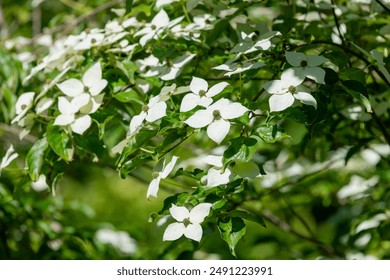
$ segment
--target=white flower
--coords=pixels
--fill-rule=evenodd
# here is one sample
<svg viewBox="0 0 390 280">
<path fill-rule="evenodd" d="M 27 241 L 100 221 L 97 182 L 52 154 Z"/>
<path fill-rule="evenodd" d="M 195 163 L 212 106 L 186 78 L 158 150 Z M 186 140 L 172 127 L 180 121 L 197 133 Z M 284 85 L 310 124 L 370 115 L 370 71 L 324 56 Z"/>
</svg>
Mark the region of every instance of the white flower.
<svg viewBox="0 0 390 280">
<path fill-rule="evenodd" d="M 105 37 L 103 33 L 102 34 L 103 30 L 97 29 L 92 29 L 89 33 L 85 32 L 85 31 L 80 34 L 79 37 L 81 41 L 75 45 L 74 49 L 77 50 L 86 50 L 91 48 L 97 46 L 101 45 L 104 41 Z"/>
<path fill-rule="evenodd" d="M 18 156 L 17 152 L 16 154 L 13 146 L 12 144 L 8 149 L 4 157 L 2 158 L 0 166 L 0 175 L 3 168 L 7 167 L 10 163 L 18 157 Z"/>
<path fill-rule="evenodd" d="M 167 106 L 165 102 L 164 101 L 160 101 L 160 96 L 155 96 L 150 99 L 148 104 L 143 106 L 142 108 L 142 112 L 138 115 L 134 116 L 131 120 L 129 130 L 130 128 L 129 133 L 130 135 L 137 131 L 138 128 L 140 127 L 144 120 L 145 120 L 149 122 L 153 122 L 165 116 L 166 116 L 166 110 Z"/>
<path fill-rule="evenodd" d="M 227 167 L 224 172 L 222 172 L 223 168 L 223 156 L 208 155 L 202 159 L 206 163 L 210 165 L 214 165 L 208 171 L 207 175 L 205 177 L 206 181 L 206 185 L 209 187 L 213 187 L 221 185 L 224 185 L 230 182 L 230 180 L 232 173 Z"/>
<path fill-rule="evenodd" d="M 272 94 L 269 100 L 270 111 L 282 111 L 293 105 L 295 99 L 297 99 L 304 104 L 314 106 L 316 109 L 317 103 L 313 96 L 307 92 L 310 91 L 305 87 L 300 84 L 303 82 L 304 77 L 296 76 L 294 71 L 290 68 L 283 72 L 281 76 L 281 80 L 270 81 L 264 84 L 263 87 L 268 93 Z"/>
<path fill-rule="evenodd" d="M 180 56 L 174 59 L 170 62 L 166 62 L 160 65 L 153 67 L 146 73 L 145 72 L 145 77 L 150 77 L 159 75 L 161 80 L 167 81 L 172 80 L 179 76 L 184 66 L 190 62 L 196 54 L 189 54 L 191 55 L 186 55 Z"/>
<path fill-rule="evenodd" d="M 282 34 L 279 32 L 275 32 L 277 31 L 265 33 L 261 36 L 256 36 L 258 35 L 254 32 L 249 32 L 247 33 L 243 31 L 242 30 L 240 36 L 241 34 L 242 41 L 235 46 L 231 51 L 233 53 L 243 53 L 245 54 L 261 50 L 268 50 L 271 46 L 271 39 L 276 36 L 280 36 Z"/>
<path fill-rule="evenodd" d="M 219 145 L 228 133 L 230 129 L 230 123 L 228 120 L 240 117 L 249 110 L 238 102 L 232 102 L 228 99 L 222 98 L 215 103 L 204 109 L 198 111 L 188 119 L 184 122 L 194 128 L 201 128 L 207 126 L 207 134 L 212 140 Z"/>
<path fill-rule="evenodd" d="M 325 74 L 325 70 L 324 70 L 318 66 L 329 60 L 324 57 L 312 55 L 306 55 L 302 53 L 298 52 L 286 52 L 285 55 L 287 62 L 294 67 L 292 68 L 296 76 L 304 79 L 304 77 L 310 78 L 318 83 L 324 83 Z"/>
<path fill-rule="evenodd" d="M 185 95 L 181 103 L 180 112 L 186 112 L 191 110 L 197 106 L 207 107 L 213 102 L 212 98 L 224 90 L 225 87 L 229 85 L 227 82 L 221 82 L 213 86 L 209 90 L 207 81 L 201 78 L 193 77 L 189 86 L 192 93 Z"/>
<path fill-rule="evenodd" d="M 159 100 L 162 101 L 167 101 L 172 95 L 176 95 L 184 93 L 190 91 L 189 87 L 185 86 L 180 87 L 176 87 L 176 85 L 174 82 L 172 85 L 168 86 L 164 86 L 161 90 L 159 94 Z"/>
<path fill-rule="evenodd" d="M 57 85 L 62 92 L 69 97 L 76 97 L 86 93 L 90 94 L 92 96 L 97 96 L 107 85 L 108 81 L 102 78 L 102 72 L 100 62 L 97 62 L 86 71 L 83 76 L 81 81 L 77 79 L 73 78 L 67 80 Z"/>
<path fill-rule="evenodd" d="M 145 24 L 145 27 L 134 34 L 135 37 L 142 35 L 139 42 L 141 46 L 145 46 L 149 41 L 153 39 L 157 39 L 164 31 L 166 29 L 171 28 L 179 23 L 184 17 L 185 16 L 182 16 L 174 20 L 170 21 L 170 20 L 167 14 L 164 10 L 165 9 L 161 9 L 155 16 L 150 23 Z"/>
<path fill-rule="evenodd" d="M 169 225 L 166 229 L 163 236 L 163 241 L 173 241 L 178 239 L 183 235 L 188 238 L 199 242 L 202 238 L 203 232 L 201 225 L 200 225 L 209 214 L 212 203 L 201 203 L 192 208 L 190 212 L 186 207 L 181 206 L 177 206 L 173 204 L 169 210 L 172 217 L 177 221 Z"/>
<path fill-rule="evenodd" d="M 174 2 L 177 2 L 181 0 L 156 0 L 155 7 L 158 9 L 160 9 L 162 6 L 170 4 Z"/>
<path fill-rule="evenodd" d="M 59 97 L 58 103 L 58 107 L 61 114 L 57 116 L 54 122 L 54 125 L 65 126 L 70 125 L 73 132 L 81 135 L 90 127 L 91 123 L 91 118 L 87 113 L 86 115 L 82 114 L 77 114 L 81 108 L 87 105 L 90 100 L 88 94 L 84 94 L 74 98 L 69 102 L 67 98 L 63 97 Z"/>
<path fill-rule="evenodd" d="M 220 70 L 229 71 L 223 75 L 226 76 L 230 77 L 231 75 L 240 73 L 253 69 L 257 69 L 265 65 L 264 63 L 260 61 L 252 63 L 247 61 L 241 62 L 234 62 L 237 58 L 237 56 L 229 60 L 224 64 L 214 67 L 213 68 L 213 69 Z"/>
<path fill-rule="evenodd" d="M 166 159 L 158 164 L 156 167 L 155 172 L 153 172 L 153 179 L 150 183 L 148 187 L 147 194 L 147 198 L 151 197 L 149 196 L 157 197 L 157 193 L 159 189 L 159 184 L 161 180 L 161 179 L 165 179 L 173 169 L 175 164 L 179 157 L 173 156 L 170 162 L 166 164 Z"/>
<path fill-rule="evenodd" d="M 96 231 L 95 236 L 98 241 L 104 244 L 108 244 L 113 246 L 115 248 L 120 252 L 127 255 L 127 254 L 131 254 L 135 253 L 137 249 L 137 245 L 136 241 L 132 238 L 131 238 L 127 232 L 123 231 L 116 231 L 111 229 L 105 228 L 103 228 Z"/>
<path fill-rule="evenodd" d="M 33 102 L 35 94 L 34 92 L 26 92 L 19 96 L 15 106 L 17 116 L 10 122 L 12 123 L 19 122 L 26 114 L 29 109 L 33 106 Z"/>
</svg>

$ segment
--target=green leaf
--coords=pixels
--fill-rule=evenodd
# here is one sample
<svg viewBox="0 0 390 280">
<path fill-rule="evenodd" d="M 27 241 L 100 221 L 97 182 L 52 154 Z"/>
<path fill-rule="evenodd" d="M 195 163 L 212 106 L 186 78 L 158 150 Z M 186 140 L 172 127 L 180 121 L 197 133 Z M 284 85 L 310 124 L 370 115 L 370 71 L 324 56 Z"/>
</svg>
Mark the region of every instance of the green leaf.
<svg viewBox="0 0 390 280">
<path fill-rule="evenodd" d="M 339 78 L 342 80 L 354 80 L 358 81 L 364 85 L 366 82 L 366 73 L 360 69 L 356 68 L 346 68 L 348 69 L 344 69 L 339 72 Z"/>
<path fill-rule="evenodd" d="M 287 133 L 284 132 L 283 128 L 280 127 L 275 124 L 271 126 L 267 125 L 263 125 L 259 127 L 255 130 L 257 136 L 259 136 L 264 142 L 269 143 L 274 143 L 290 137 Z"/>
<path fill-rule="evenodd" d="M 49 146 L 49 144 L 46 138 L 46 137 L 43 138 L 38 140 L 32 147 L 29 151 L 26 158 L 26 163 L 30 177 L 33 181 L 37 181 L 44 161 L 44 154 L 46 150 Z"/>
<path fill-rule="evenodd" d="M 140 154 L 128 161 L 123 164 L 119 171 L 120 171 L 120 174 L 121 178 L 126 178 L 126 177 L 129 173 L 133 171 L 143 164 L 152 160 L 154 159 L 150 156 L 142 154 Z"/>
<path fill-rule="evenodd" d="M 220 232 L 220 234 L 223 240 L 225 240 L 228 245 L 232 255 L 236 257 L 235 249 L 236 245 L 241 238 L 245 235 L 246 231 L 246 226 L 242 218 L 238 217 L 227 217 L 229 218 L 219 219 L 218 222 L 218 228 Z"/>
<path fill-rule="evenodd" d="M 372 50 L 371 52 L 372 56 L 376 61 L 379 69 L 385 77 L 390 84 L 390 75 L 385 66 L 385 64 L 383 60 L 383 54 L 376 50 Z"/>
<path fill-rule="evenodd" d="M 231 143 L 227 150 L 224 152 L 223 157 L 223 163 L 225 167 L 230 163 L 235 161 L 239 161 L 244 162 L 249 161 L 253 156 L 257 149 L 257 140 L 254 138 L 250 137 L 246 138 L 240 137 L 231 140 Z"/>
<path fill-rule="evenodd" d="M 347 80 L 349 81 L 342 81 L 341 87 L 349 94 L 365 107 L 367 112 L 372 113 L 372 109 L 371 104 L 368 98 L 364 95 L 368 94 L 364 85 L 357 81 L 351 80 Z"/>
<path fill-rule="evenodd" d="M 257 215 L 252 214 L 245 211 L 237 210 L 233 210 L 229 212 L 229 215 L 232 217 L 239 217 L 247 220 L 252 221 L 261 225 L 266 228 L 266 224 L 263 218 Z"/>
<path fill-rule="evenodd" d="M 133 0 L 126 0 L 126 14 L 130 13 L 132 9 L 133 4 Z"/>
<path fill-rule="evenodd" d="M 72 145 L 69 137 L 61 127 L 52 125 L 47 127 L 47 139 L 51 148 L 53 149 L 53 151 L 67 162 L 72 161 L 74 152 L 74 149 Z"/>
<path fill-rule="evenodd" d="M 78 135 L 74 135 L 74 137 L 75 143 L 78 149 L 84 151 L 89 154 L 96 156 L 99 158 L 103 155 L 105 150 L 103 142 L 99 139 L 98 135 L 94 134 L 90 135 L 84 135 L 80 136 Z"/>
<path fill-rule="evenodd" d="M 123 103 L 136 102 L 140 104 L 142 104 L 144 103 L 139 96 L 137 92 L 133 89 L 131 89 L 131 90 L 123 92 L 118 93 L 114 95 L 114 98 Z"/>
</svg>

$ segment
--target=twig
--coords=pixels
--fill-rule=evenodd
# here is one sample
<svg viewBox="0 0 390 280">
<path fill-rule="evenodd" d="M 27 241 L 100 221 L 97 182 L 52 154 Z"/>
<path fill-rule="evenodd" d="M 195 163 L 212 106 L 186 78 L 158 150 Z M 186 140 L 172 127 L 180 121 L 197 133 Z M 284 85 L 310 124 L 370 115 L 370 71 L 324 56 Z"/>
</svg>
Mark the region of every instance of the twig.
<svg viewBox="0 0 390 280">
<path fill-rule="evenodd" d="M 390 8 L 388 7 L 379 0 L 375 0 L 383 9 L 389 13 L 390 13 Z"/>
<path fill-rule="evenodd" d="M 335 8 L 333 7 L 335 7 L 334 0 L 331 0 L 332 8 L 332 12 L 333 16 L 336 26 L 338 32 L 343 45 L 345 46 L 346 44 L 345 45 L 345 40 L 344 36 L 341 31 L 339 22 L 337 16 L 335 12 Z"/>
</svg>

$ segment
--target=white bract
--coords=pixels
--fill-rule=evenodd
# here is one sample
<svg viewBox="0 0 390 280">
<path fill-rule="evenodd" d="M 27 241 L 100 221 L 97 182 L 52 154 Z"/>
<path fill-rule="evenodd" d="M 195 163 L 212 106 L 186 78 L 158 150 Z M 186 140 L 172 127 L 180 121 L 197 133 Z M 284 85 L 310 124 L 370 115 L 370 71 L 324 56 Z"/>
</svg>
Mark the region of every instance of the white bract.
<svg viewBox="0 0 390 280">
<path fill-rule="evenodd" d="M 159 75 L 160 79 L 164 81 L 174 80 L 177 76 L 178 77 L 185 65 L 189 63 L 195 56 L 195 54 L 191 54 L 187 55 L 179 56 L 171 61 L 167 61 L 163 63 L 158 63 L 158 65 L 154 67 L 152 67 L 149 71 L 145 73 L 144 77 L 150 77 Z"/>
<path fill-rule="evenodd" d="M 150 99 L 148 104 L 143 106 L 142 108 L 142 112 L 140 114 L 133 117 L 130 123 L 129 132 L 130 135 L 134 133 L 135 133 L 145 120 L 149 122 L 153 122 L 165 116 L 166 116 L 166 110 L 167 106 L 165 102 L 164 101 L 160 101 L 160 96 L 155 96 Z"/>
<path fill-rule="evenodd" d="M 205 175 L 206 182 L 206 186 L 211 187 L 219 186 L 220 185 L 224 185 L 230 182 L 230 177 L 231 179 L 232 172 L 227 167 L 223 172 L 223 156 L 208 155 L 202 159 L 206 163 L 213 166 L 208 171 L 206 177 Z"/>
<path fill-rule="evenodd" d="M 141 46 L 145 46 L 146 44 L 147 43 L 153 39 L 156 39 L 160 37 L 165 30 L 171 28 L 179 23 L 184 17 L 185 16 L 182 16 L 171 21 L 170 20 L 167 14 L 164 10 L 165 9 L 161 9 L 155 16 L 150 23 L 146 23 L 143 29 L 140 30 L 133 35 L 136 37 L 142 35 L 139 42 Z"/>
<path fill-rule="evenodd" d="M 100 94 L 107 84 L 107 80 L 102 79 L 102 71 L 99 61 L 86 71 L 83 76 L 81 81 L 74 78 L 69 79 L 57 85 L 59 88 L 67 97 L 59 97 L 58 102 L 58 107 L 61 114 L 56 117 L 54 124 L 55 125 L 65 126 L 70 125 L 73 131 L 79 134 L 83 134 L 85 130 L 89 128 L 91 124 L 91 118 L 89 114 L 96 112 L 102 103 L 104 94 Z"/>
<path fill-rule="evenodd" d="M 194 128 L 198 128 L 207 127 L 207 134 L 212 140 L 219 145 L 229 132 L 231 124 L 228 120 L 237 118 L 243 115 L 249 110 L 241 104 L 237 102 L 232 102 L 228 99 L 222 98 L 216 102 L 205 109 L 199 110 L 193 115 L 184 122 Z"/>
<path fill-rule="evenodd" d="M 226 71 L 228 72 L 223 75 L 229 77 L 232 75 L 244 72 L 253 69 L 257 69 L 265 65 L 264 63 L 260 61 L 256 62 L 253 63 L 248 61 L 240 62 L 234 62 L 237 58 L 238 57 L 234 57 L 226 62 L 227 63 L 214 67 L 213 68 L 213 69 Z"/>
<path fill-rule="evenodd" d="M 182 112 L 186 112 L 191 110 L 197 106 L 207 107 L 213 102 L 212 98 L 224 90 L 225 87 L 229 85 L 227 82 L 221 82 L 209 88 L 208 87 L 208 82 L 201 78 L 193 77 L 189 87 L 192 93 L 185 95 L 181 103 L 180 110 Z"/>
<path fill-rule="evenodd" d="M 325 73 L 327 72 L 318 66 L 329 60 L 323 56 L 308 55 L 298 52 L 286 52 L 285 55 L 287 62 L 294 67 L 290 69 L 293 69 L 295 75 L 303 79 L 306 77 L 311 79 L 319 83 L 324 83 Z"/>
<path fill-rule="evenodd" d="M 10 163 L 18 157 L 18 156 L 17 152 L 16 154 L 13 146 L 12 144 L 8 149 L 4 157 L 2 158 L 0 166 L 0 175 L 3 168 L 7 167 Z"/>
<path fill-rule="evenodd" d="M 261 50 L 266 50 L 270 49 L 271 45 L 272 45 L 270 40 L 274 37 L 276 36 L 280 36 L 281 34 L 280 32 L 276 32 L 276 31 L 266 33 L 260 36 L 259 36 L 254 32 L 247 32 L 241 31 L 240 36 L 241 34 L 241 42 L 236 45 L 231 51 L 233 53 L 242 53 L 246 54 Z"/>
<path fill-rule="evenodd" d="M 169 163 L 168 164 L 164 158 L 164 161 L 160 161 L 160 162 L 156 167 L 153 173 L 153 179 L 150 183 L 148 187 L 147 194 L 147 198 L 151 197 L 149 196 L 157 197 L 157 193 L 159 189 L 159 184 L 161 180 L 167 178 L 170 173 L 173 169 L 178 159 L 178 157 L 174 155 Z"/>
<path fill-rule="evenodd" d="M 190 212 L 186 207 L 181 206 L 177 206 L 173 204 L 169 210 L 172 217 L 177 221 L 169 225 L 166 229 L 163 236 L 163 241 L 173 241 L 178 239 L 183 235 L 188 238 L 198 242 L 202 239 L 203 231 L 201 225 L 200 225 L 209 214 L 212 204 L 210 203 L 201 203 L 192 208 Z"/>
<path fill-rule="evenodd" d="M 12 123 L 19 122 L 26 114 L 28 111 L 33 105 L 34 98 L 35 94 L 34 92 L 26 92 L 19 96 L 15 106 L 17 116 L 10 122 Z"/>
<path fill-rule="evenodd" d="M 308 89 L 300 84 L 303 82 L 304 77 L 298 76 L 295 75 L 295 71 L 290 68 L 283 72 L 281 76 L 281 80 L 276 80 L 270 81 L 264 84 L 263 87 L 266 91 L 272 95 L 269 100 L 270 111 L 282 111 L 292 106 L 296 98 L 297 99 L 304 104 L 314 106 L 316 109 L 317 103 L 314 97 L 310 94 Z"/>
</svg>

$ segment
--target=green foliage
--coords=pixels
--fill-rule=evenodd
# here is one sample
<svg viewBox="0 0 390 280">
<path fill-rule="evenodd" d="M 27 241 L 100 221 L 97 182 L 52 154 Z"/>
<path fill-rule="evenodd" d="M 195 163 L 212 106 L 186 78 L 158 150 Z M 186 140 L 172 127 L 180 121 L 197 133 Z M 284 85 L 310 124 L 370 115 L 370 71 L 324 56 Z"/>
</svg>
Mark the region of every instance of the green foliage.
<svg viewBox="0 0 390 280">
<path fill-rule="evenodd" d="M 389 169 L 390 143 L 389 15 L 382 4 L 351 1 L 304 1 L 222 1 L 218 0 L 158 1 L 84 1 L 19 1 L 1 2 L 0 97 L 0 258 L 78 258 L 97 259 L 112 258 L 167 259 L 219 257 L 225 259 L 292 259 L 389 258 Z M 172 224 L 183 230 L 182 236 L 175 236 L 169 229 Z M 162 242 L 162 236 L 178 237 L 172 241 Z M 182 220 L 173 204 L 188 217 Z"/>
</svg>

